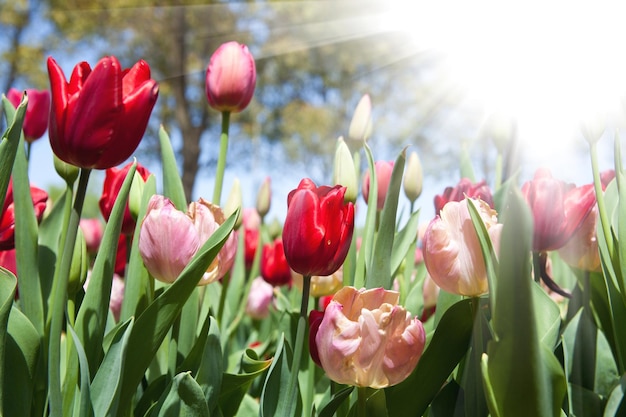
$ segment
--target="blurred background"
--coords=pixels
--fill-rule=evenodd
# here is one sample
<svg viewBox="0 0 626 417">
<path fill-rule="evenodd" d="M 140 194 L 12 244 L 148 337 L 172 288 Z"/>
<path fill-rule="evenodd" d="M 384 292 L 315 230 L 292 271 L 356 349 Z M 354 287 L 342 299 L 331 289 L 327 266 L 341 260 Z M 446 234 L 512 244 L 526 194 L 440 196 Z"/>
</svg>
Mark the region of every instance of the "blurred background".
<svg viewBox="0 0 626 417">
<path fill-rule="evenodd" d="M 224 192 L 226 197 L 235 176 L 241 181 L 245 206 L 254 206 L 259 185 L 271 176 L 273 196 L 269 218 L 284 219 L 287 193 L 305 176 L 319 183 L 331 183 L 333 155 L 337 138 L 346 135 L 355 106 L 364 94 L 371 95 L 373 130 L 369 143 L 376 159 L 394 160 L 404 147 L 419 154 L 424 170 L 424 192 L 418 201 L 425 222 L 433 216 L 433 196 L 459 181 L 459 164 L 464 151 L 471 158 L 478 180 L 493 181 L 497 143 L 507 150 L 506 169 L 525 182 L 540 165 L 549 167 L 555 177 L 580 184 L 592 181 L 587 145 L 580 132 L 581 125 L 600 125 L 605 129 L 599 144 L 602 170 L 613 167 L 613 138 L 624 123 L 625 64 L 622 23 L 612 1 L 584 4 L 525 2 L 516 6 L 492 1 L 442 2 L 365 0 L 308 1 L 79 0 L 0 0 L 0 90 L 48 87 L 46 58 L 53 55 L 68 77 L 76 63 L 87 60 L 92 66 L 104 55 L 116 55 L 124 67 L 130 67 L 139 59 L 147 60 L 160 87 L 160 95 L 144 139 L 135 157 L 160 178 L 157 130 L 162 124 L 172 138 L 188 200 L 211 195 L 219 142 L 220 115 L 208 107 L 204 91 L 205 70 L 212 52 L 223 42 L 234 40 L 248 44 L 257 64 L 257 87 L 251 106 L 231 118 L 231 134 Z M 51 148 L 46 136 L 32 146 L 30 173 L 33 184 L 51 190 L 62 186 L 53 169 Z M 99 197 L 104 174 L 92 174 L 92 193 Z M 403 196 L 401 211 L 408 206 Z"/>
</svg>

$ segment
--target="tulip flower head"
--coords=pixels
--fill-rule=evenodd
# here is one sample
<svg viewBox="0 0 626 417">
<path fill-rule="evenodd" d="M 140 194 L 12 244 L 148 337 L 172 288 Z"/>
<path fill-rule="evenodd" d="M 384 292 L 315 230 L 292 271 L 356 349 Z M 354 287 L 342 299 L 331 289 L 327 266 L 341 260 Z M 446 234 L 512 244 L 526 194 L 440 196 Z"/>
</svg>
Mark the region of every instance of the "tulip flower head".
<svg viewBox="0 0 626 417">
<path fill-rule="evenodd" d="M 311 179 L 303 179 L 295 190 L 291 191 L 288 196 L 288 208 L 282 234 L 286 259 L 293 270 L 305 276 L 322 275 L 330 275 L 342 265 L 349 249 L 352 237 L 354 225 L 354 204 L 344 202 L 345 187 L 339 186 L 330 187 L 324 186 L 317 187 Z"/>
<path fill-rule="evenodd" d="M 496 253 L 499 247 L 499 239 L 502 225 L 497 222 L 496 212 L 481 200 L 466 199 L 460 202 L 450 202 L 445 205 L 440 214 L 431 221 L 424 235 L 422 248 L 425 265 L 433 281 L 441 288 L 451 293 L 467 296 L 478 296 L 488 291 L 488 283 L 485 265 L 477 234 L 470 216 L 468 204 L 475 204 L 487 229 Z"/>
<path fill-rule="evenodd" d="M 369 94 L 364 94 L 358 103 L 350 123 L 348 137 L 350 140 L 361 141 L 367 141 L 367 140 L 371 134 L 372 128 L 372 119 L 371 115 L 372 109 L 371 99 Z"/>
<path fill-rule="evenodd" d="M 176 209 L 169 199 L 159 195 L 155 195 L 150 199 L 145 217 L 142 223 L 139 239 L 139 250 L 146 267 L 153 277 L 164 282 L 173 283 L 200 248 L 225 220 L 221 209 L 202 199 L 197 202 L 191 202 L 186 213 Z M 230 269 L 233 263 L 237 245 L 237 234 L 232 233 L 197 285 L 206 285 L 223 277 Z"/>
<path fill-rule="evenodd" d="M 7 250 L 15 248 L 15 210 L 13 194 L 13 183 L 10 179 L 1 213 L 0 214 L 0 250 Z M 30 192 L 37 222 L 40 222 L 43 216 L 46 207 L 48 196 L 47 192 L 34 186 L 30 186 Z"/>
<path fill-rule="evenodd" d="M 274 298 L 274 286 L 261 277 L 257 277 L 252 282 L 246 305 L 246 313 L 254 319 L 263 319 L 269 315 L 269 310 Z"/>
<path fill-rule="evenodd" d="M 50 92 L 46 90 L 26 89 L 28 100 L 26 113 L 23 124 L 24 140 L 30 143 L 42 137 L 48 127 L 48 120 L 50 109 Z M 22 98 L 22 92 L 12 87 L 7 94 L 7 99 L 12 103 L 14 107 L 18 106 Z"/>
<path fill-rule="evenodd" d="M 115 202 L 128 172 L 132 165 L 132 161 L 121 168 L 114 167 L 106 170 L 102 194 L 99 203 L 100 209 L 104 219 L 108 221 L 112 211 Z M 122 233 L 129 235 L 134 232 L 135 224 L 135 220 L 131 213 L 129 206 L 129 201 L 126 204 L 122 226 Z M 139 176 L 144 183 L 151 174 L 149 170 L 137 162 L 135 177 Z"/>
<path fill-rule="evenodd" d="M 310 344 L 312 357 L 325 371 L 330 379 L 339 383 L 363 387 L 382 388 L 400 383 L 413 371 L 422 354 L 425 343 L 425 333 L 422 323 L 398 304 L 399 293 L 381 288 L 357 290 L 353 287 L 345 287 L 338 291 L 323 313 L 317 312 L 310 316 Z"/>
<path fill-rule="evenodd" d="M 104 232 L 104 228 L 100 220 L 96 218 L 85 218 L 81 219 L 79 224 L 85 239 L 86 244 L 87 252 L 91 254 L 96 254 L 100 245 Z"/>
<path fill-rule="evenodd" d="M 276 238 L 274 242 L 268 243 L 263 246 L 261 258 L 261 274 L 263 278 L 267 282 L 274 286 L 280 286 L 290 284 L 292 279 L 291 273 L 291 269 L 285 257 L 285 253 L 283 247 L 283 242 L 281 238 Z"/>
<path fill-rule="evenodd" d="M 523 184 L 521 191 L 532 212 L 534 221 L 533 250 L 541 252 L 555 250 L 563 247 L 573 235 L 581 226 L 584 220 L 591 211 L 595 203 L 595 193 L 592 184 L 576 187 L 563 181 L 553 178 L 548 169 L 538 169 L 532 181 Z"/>
<path fill-rule="evenodd" d="M 472 198 L 478 198 L 489 205 L 492 208 L 494 208 L 494 203 L 492 194 L 490 189 L 484 180 L 473 184 L 472 181 L 463 177 L 455 187 L 446 187 L 443 194 L 435 196 L 434 200 L 435 210 L 435 214 L 439 215 L 441 210 L 448 202 L 453 201 L 459 202 L 467 197 Z"/>
<path fill-rule="evenodd" d="M 233 41 L 222 44 L 212 55 L 206 71 L 206 93 L 208 102 L 211 107 L 221 112 L 230 112 L 235 113 L 240 112 L 246 108 L 252 99 L 256 83 L 256 68 L 254 59 L 246 46 Z"/>
<path fill-rule="evenodd" d="M 150 69 L 147 63 L 141 59 L 132 68 L 123 70 L 116 57 L 103 57 L 92 70 L 87 62 L 82 62 L 76 65 L 68 82 L 61 68 L 53 58 L 48 58 L 48 70 L 51 88 L 51 99 L 52 103 L 49 122 L 49 133 L 52 150 L 61 160 L 82 168 L 106 169 L 119 165 L 131 156 L 137 147 L 144 134 L 154 105 L 158 95 L 158 87 L 156 81 L 150 78 Z"/>
<path fill-rule="evenodd" d="M 377 189 L 377 210 L 383 210 L 384 204 L 390 183 L 394 165 L 394 161 L 375 161 L 375 168 L 378 188 Z M 362 192 L 364 200 L 367 202 L 369 201 L 370 174 L 368 169 L 363 176 L 362 187 Z"/>
</svg>

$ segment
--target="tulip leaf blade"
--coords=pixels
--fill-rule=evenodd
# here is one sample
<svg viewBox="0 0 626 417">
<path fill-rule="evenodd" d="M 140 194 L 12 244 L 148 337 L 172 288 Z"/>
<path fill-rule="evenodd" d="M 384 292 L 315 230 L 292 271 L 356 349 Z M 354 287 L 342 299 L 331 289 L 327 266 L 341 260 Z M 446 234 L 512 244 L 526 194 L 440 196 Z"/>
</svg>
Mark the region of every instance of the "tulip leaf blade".
<svg viewBox="0 0 626 417">
<path fill-rule="evenodd" d="M 464 299 L 449 307 L 442 317 L 427 347 L 411 375 L 405 380 L 397 385 L 385 388 L 385 392 L 389 416 L 400 417 L 412 417 L 422 415 L 454 369 L 465 355 L 470 345 L 473 328 L 474 315 L 471 299 Z"/>
<path fill-rule="evenodd" d="M 155 417 L 168 417 L 172 416 L 189 417 L 208 417 L 211 415 L 205 401 L 203 391 L 196 381 L 189 372 L 183 372 L 176 375 L 171 382 L 167 390 L 164 392 L 159 401 L 151 410 L 149 415 Z"/>
<path fill-rule="evenodd" d="M 69 322 L 67 328 L 71 337 L 67 339 L 72 341 L 74 345 L 74 348 L 78 356 L 80 367 L 80 393 L 78 417 L 88 417 L 92 415 L 90 388 L 90 379 L 88 361 L 85 352 L 75 331 Z"/>
<path fill-rule="evenodd" d="M 23 97 L 21 103 L 16 109 L 4 94 L 2 97 L 2 105 L 6 118 L 8 127 L 3 134 L 0 143 L 0 207 L 3 207 L 9 183 L 22 133 L 22 127 L 26 112 L 28 101 L 27 96 Z"/>
<path fill-rule="evenodd" d="M 167 287 L 142 313 L 137 319 L 129 337 L 129 345 L 133 347 L 127 351 L 126 365 L 124 369 L 122 392 L 118 411 L 120 416 L 129 416 L 133 396 L 144 374 L 162 342 L 181 311 L 184 304 L 196 287 L 198 282 L 220 250 L 234 227 L 238 212 L 235 212 L 211 235 L 207 241 L 198 251 L 173 284 Z"/>
<path fill-rule="evenodd" d="M 493 321 L 494 339 L 488 343 L 486 367 L 495 404 L 489 403 L 491 413 L 495 415 L 517 416 L 540 415 L 559 415 L 566 390 L 565 377 L 558 361 L 552 352 L 540 339 L 533 299 L 532 285 L 536 285 L 531 278 L 530 260 L 528 256 L 532 247 L 532 220 L 530 209 L 516 188 L 509 195 L 500 244 L 500 260 L 498 274 L 499 280 L 495 295 L 497 301 L 493 312 Z"/>
<path fill-rule="evenodd" d="M 374 288 L 381 287 L 388 290 L 392 287 L 392 278 L 391 259 L 396 227 L 396 216 L 406 157 L 406 147 L 399 155 L 394 164 L 390 181 L 380 219 L 380 223 L 375 240 L 374 247 L 369 266 L 366 275 L 366 288 Z M 372 192 L 370 191 L 370 200 L 372 197 Z M 370 181 L 370 186 L 373 181 Z"/>
<path fill-rule="evenodd" d="M 288 345 L 285 340 L 284 334 L 281 334 L 277 343 L 276 353 L 273 359 L 266 378 L 264 382 L 261 396 L 260 417 L 267 417 L 279 416 L 292 417 L 299 415 L 302 409 L 301 398 L 298 389 L 295 396 L 297 403 L 295 406 L 291 404 L 287 404 L 285 400 L 288 395 L 288 383 L 291 373 L 289 365 L 292 361 L 292 355 Z M 292 413 L 288 414 L 286 409 L 291 409 Z M 295 363 L 294 366 L 299 366 Z"/>
<path fill-rule="evenodd" d="M 0 268 L 0 376 L 5 375 L 5 371 L 4 369 L 5 363 L 11 363 L 9 362 L 5 362 L 6 352 L 6 343 L 8 332 L 9 317 L 13 303 L 14 298 L 17 285 L 17 279 L 11 272 L 1 267 Z M 0 410 L 4 410 L 4 397 L 3 393 L 5 392 L 3 377 L 0 380 Z"/>
<path fill-rule="evenodd" d="M 130 168 L 125 178 L 104 231 L 103 237 L 93 266 L 88 287 L 76 319 L 75 329 L 82 343 L 89 362 L 91 375 L 95 375 L 102 355 L 102 343 L 104 336 L 106 322 L 108 315 L 115 261 L 120 233 L 127 200 L 138 163 L 133 163 Z"/>
<path fill-rule="evenodd" d="M 152 301 L 154 297 L 154 286 L 147 270 L 144 265 L 138 248 L 139 244 L 139 239 L 135 237 L 132 241 L 126 275 L 133 278 L 125 281 L 124 295 L 120 315 L 120 321 L 125 321 L 132 316 L 137 317 Z M 156 192 L 156 178 L 151 174 L 147 179 L 144 185 L 142 198 L 137 218 L 142 220 L 145 216 L 149 200 Z M 139 236 L 141 228 L 141 221 L 137 221 L 135 227 L 134 236 Z"/>
<path fill-rule="evenodd" d="M 367 204 L 366 218 L 362 234 L 362 240 L 360 249 L 358 253 L 356 264 L 354 280 L 354 287 L 360 288 L 366 285 L 366 268 L 370 265 L 366 265 L 366 260 L 372 259 L 372 255 L 374 243 L 376 227 L 377 209 L 377 183 L 374 159 L 370 148 L 365 142 L 363 148 L 365 153 L 370 175 L 370 181 L 369 194 Z"/>
<path fill-rule="evenodd" d="M 28 174 L 28 164 L 26 159 L 23 135 L 20 140 L 13 168 L 13 193 L 15 212 L 20 214 L 15 216 L 15 251 L 16 263 L 20 277 L 18 284 L 22 309 L 38 331 L 43 334 L 44 324 L 44 312 L 38 262 L 38 224 L 30 188 L 30 182 Z"/>
<path fill-rule="evenodd" d="M 116 326 L 110 346 L 104 358 L 93 379 L 91 386 L 91 390 L 94 394 L 92 399 L 95 417 L 114 415 L 118 415 L 118 406 L 123 384 L 122 378 L 126 364 L 127 352 L 129 348 L 133 348 L 129 343 L 130 335 L 134 326 L 134 318 L 132 318 Z"/>
<path fill-rule="evenodd" d="M 412 213 L 406 224 L 396 235 L 393 242 L 393 248 L 391 252 L 391 275 L 394 276 L 405 259 L 415 260 L 414 254 L 408 254 L 408 250 L 414 249 L 414 243 L 416 242 L 419 225 L 419 216 L 420 210 L 415 211 L 417 212 Z M 407 255 L 411 255 L 408 258 Z"/>
<path fill-rule="evenodd" d="M 211 415 L 218 405 L 223 376 L 223 355 L 221 345 L 221 338 L 219 328 L 216 320 L 212 316 L 207 316 L 206 321 L 203 327 L 204 333 L 200 336 L 204 338 L 203 353 L 200 358 L 197 373 L 195 377 L 202 390 Z"/>
<path fill-rule="evenodd" d="M 163 195 L 169 198 L 178 210 L 186 210 L 187 202 L 181 177 L 178 171 L 178 168 L 169 135 L 162 125 L 159 130 L 159 139 L 161 150 L 161 157 L 163 169 Z"/>
<path fill-rule="evenodd" d="M 241 358 L 241 372 L 237 374 L 228 373 L 224 373 L 222 377 L 221 386 L 219 389 L 219 407 L 222 417 L 234 417 L 237 413 L 241 403 L 244 399 L 253 381 L 270 367 L 274 359 L 264 360 L 259 360 L 253 350 L 247 349 L 243 354 Z"/>
<path fill-rule="evenodd" d="M 321 405 L 318 417 L 333 417 L 336 413 L 339 408 L 343 403 L 349 396 L 355 388 L 354 386 L 345 386 L 331 396 L 327 403 Z"/>
<path fill-rule="evenodd" d="M 14 304 L 9 315 L 3 354 L 4 365 L 10 364 L 12 371 L 0 373 L 2 404 L 3 415 L 12 416 L 43 415 L 44 404 L 35 404 L 37 394 L 35 384 L 36 378 L 45 377 L 40 361 L 42 338 L 30 321 Z M 0 273 L 1 277 L 6 273 Z"/>
</svg>

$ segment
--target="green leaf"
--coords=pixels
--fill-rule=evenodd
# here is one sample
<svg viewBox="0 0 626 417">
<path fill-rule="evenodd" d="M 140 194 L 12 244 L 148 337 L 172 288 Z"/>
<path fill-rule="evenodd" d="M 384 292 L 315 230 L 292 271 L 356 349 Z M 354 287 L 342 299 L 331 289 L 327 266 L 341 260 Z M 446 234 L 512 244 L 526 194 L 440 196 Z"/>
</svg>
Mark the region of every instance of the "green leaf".
<svg viewBox="0 0 626 417">
<path fill-rule="evenodd" d="M 169 388 L 163 395 L 158 403 L 151 411 L 150 415 L 156 417 L 160 416 L 167 417 L 173 417 L 177 416 L 184 417 L 209 417 L 210 415 L 203 393 L 202 389 L 188 372 L 184 372 L 175 376 Z"/>
<path fill-rule="evenodd" d="M 130 253 L 126 276 L 133 278 L 125 280 L 124 296 L 120 314 L 120 321 L 126 321 L 132 316 L 137 317 L 152 302 L 154 295 L 153 281 L 145 267 L 140 253 L 138 248 L 140 239 L 136 238 L 131 241 Z M 150 175 L 144 184 L 142 199 L 134 232 L 134 236 L 138 237 L 141 230 L 141 221 L 145 216 L 150 198 L 156 193 L 156 181 L 154 175 Z"/>
<path fill-rule="evenodd" d="M 469 416 L 476 417 L 479 415 L 464 413 L 463 402 L 463 391 L 455 380 L 451 380 L 443 386 L 443 387 L 432 402 L 428 417 L 462 417 L 467 415 Z"/>
<path fill-rule="evenodd" d="M 234 213 L 226 222 L 219 227 L 196 254 L 174 283 L 167 287 L 144 311 L 137 319 L 130 336 L 129 345 L 130 347 L 126 361 L 127 365 L 124 369 L 123 384 L 118 415 L 123 416 L 130 414 L 131 402 L 137 387 L 160 346 L 187 299 L 196 288 L 197 284 L 210 264 L 216 256 L 233 229 L 238 213 Z"/>
<path fill-rule="evenodd" d="M 495 404 L 490 404 L 490 410 L 493 415 L 509 416 L 560 415 L 566 389 L 565 380 L 562 368 L 551 350 L 541 343 L 537 323 L 538 318 L 535 313 L 532 288 L 532 282 L 529 256 L 532 240 L 532 219 L 530 210 L 518 191 L 513 191 L 510 196 L 500 243 L 500 260 L 495 308 L 493 312 L 493 321 L 494 339 L 489 343 L 487 364 L 488 380 L 493 393 Z"/>
<path fill-rule="evenodd" d="M 339 408 L 343 403 L 351 394 L 355 387 L 353 386 L 346 386 L 332 395 L 329 400 L 325 403 L 320 405 L 320 411 L 318 417 L 333 417 Z"/>
<path fill-rule="evenodd" d="M 100 246 L 92 270 L 88 287 L 76 319 L 75 328 L 81 342 L 84 347 L 89 363 L 91 375 L 95 375 L 102 356 L 102 345 L 109 308 L 111 289 L 120 232 L 127 199 L 136 169 L 136 163 L 134 163 L 129 170 L 123 183 L 106 226 Z"/>
<path fill-rule="evenodd" d="M 38 409 L 37 398 L 34 398 L 33 393 L 36 395 L 43 381 L 37 379 L 37 377 L 47 377 L 43 372 L 39 372 L 42 365 L 40 361 L 42 340 L 40 335 L 25 315 L 14 305 L 11 310 L 8 323 L 8 334 L 5 341 L 4 350 L 4 367 L 10 366 L 10 372 L 4 372 L 0 373 L 2 384 L 1 390 L 3 398 L 2 410 L 5 416 L 16 416 L 43 415 Z"/>
<path fill-rule="evenodd" d="M 221 386 L 219 394 L 219 405 L 224 417 L 230 417 L 236 415 L 240 404 L 248 391 L 254 379 L 258 377 L 270 367 L 276 359 L 264 360 L 259 360 L 253 350 L 249 349 L 244 352 L 241 361 L 241 372 L 237 374 L 227 373 L 223 373 Z"/>
<path fill-rule="evenodd" d="M 403 176 L 406 157 L 406 147 L 400 154 L 395 161 L 390 182 L 381 216 L 373 253 L 368 266 L 366 276 L 366 288 L 373 288 L 382 287 L 386 289 L 391 289 L 393 279 L 392 274 L 391 260 L 396 226 L 396 217 L 399 195 Z"/>
<path fill-rule="evenodd" d="M 277 343 L 276 353 L 274 357 L 263 387 L 261 398 L 261 417 L 269 417 L 278 416 L 291 417 L 300 414 L 302 405 L 300 395 L 296 396 L 298 403 L 293 409 L 295 413 L 291 416 L 287 415 L 286 410 L 290 405 L 286 404 L 285 397 L 286 399 L 288 389 L 287 385 L 290 378 L 290 371 L 289 366 L 291 362 L 291 353 L 285 341 L 284 335 L 282 333 Z"/>
<path fill-rule="evenodd" d="M 25 95 L 16 110 L 10 101 L 3 94 L 2 99 L 2 104 L 6 116 L 8 128 L 3 134 L 0 143 L 0 207 L 3 207 L 10 179 L 22 133 L 22 127 L 27 108 L 28 100 Z"/>
<path fill-rule="evenodd" d="M 358 252 L 354 280 L 354 287 L 359 288 L 364 287 L 366 280 L 366 260 L 372 259 L 372 253 L 373 251 L 377 217 L 377 184 L 375 166 L 372 153 L 366 142 L 363 147 L 365 152 L 370 174 L 370 184 L 365 223 L 362 234 L 362 239 L 360 249 Z"/>
<path fill-rule="evenodd" d="M 1 267 L 0 268 L 0 375 L 5 375 L 5 369 L 6 345 L 6 341 L 8 333 L 9 314 L 12 308 L 17 284 L 17 281 L 14 275 L 9 271 Z M 5 393 L 3 377 L 0 381 L 0 414 L 3 409 L 4 399 L 3 393 Z M 11 362 L 6 362 L 8 364 Z"/>
<path fill-rule="evenodd" d="M 73 327 L 68 322 L 67 327 L 71 335 L 70 339 L 74 344 L 76 352 L 78 356 L 80 367 L 80 392 L 81 394 L 79 402 L 79 408 L 78 417 L 87 417 L 91 416 L 92 410 L 91 402 L 90 385 L 91 380 L 89 372 L 89 368 L 87 358 L 84 350 Z"/>
<path fill-rule="evenodd" d="M 116 327 L 112 342 L 102 362 L 99 367 L 91 385 L 93 407 L 95 417 L 104 416 L 111 416 L 118 415 L 118 409 L 119 399 L 123 383 L 122 379 L 127 360 L 128 351 L 133 348 L 129 343 L 131 333 L 134 326 L 134 317 L 129 319 Z"/>
<path fill-rule="evenodd" d="M 223 366 L 223 362 L 219 328 L 216 320 L 210 316 L 206 318 L 209 323 L 207 331 L 204 338 L 205 342 L 203 352 L 196 376 L 196 380 L 200 386 L 204 394 L 209 410 L 212 415 L 219 402 L 220 390 L 222 382 Z M 241 361 L 245 363 L 244 368 L 254 368 L 254 366 L 246 366 L 250 363 L 256 363 L 256 358 L 251 358 L 247 353 Z"/>
<path fill-rule="evenodd" d="M 387 409 L 390 416 L 399 417 L 413 417 L 423 415 L 425 411 L 459 362 L 466 354 L 470 344 L 473 326 L 474 316 L 471 300 L 465 299 L 451 306 L 442 317 L 428 346 L 424 352 L 412 374 L 404 381 L 397 385 L 385 389 L 387 404 Z"/>
<path fill-rule="evenodd" d="M 626 403 L 624 400 L 624 394 L 626 391 L 626 375 L 623 375 L 620 380 L 618 384 L 615 386 L 610 395 L 603 414 L 604 417 L 608 417 L 621 416 L 626 415 Z"/>
<path fill-rule="evenodd" d="M 171 200 L 175 207 L 179 210 L 186 210 L 187 206 L 187 200 L 185 195 L 181 177 L 177 167 L 176 160 L 169 136 L 162 125 L 159 130 L 159 137 L 163 170 L 163 194 Z"/>
<path fill-rule="evenodd" d="M 391 257 L 391 275 L 395 276 L 404 259 L 408 259 L 414 260 L 414 253 L 408 253 L 409 250 L 414 249 L 414 244 L 417 238 L 419 223 L 419 210 L 412 214 L 402 230 L 397 233 L 393 241 L 393 248 L 390 255 Z M 407 258 L 407 254 L 410 256 Z"/>
</svg>

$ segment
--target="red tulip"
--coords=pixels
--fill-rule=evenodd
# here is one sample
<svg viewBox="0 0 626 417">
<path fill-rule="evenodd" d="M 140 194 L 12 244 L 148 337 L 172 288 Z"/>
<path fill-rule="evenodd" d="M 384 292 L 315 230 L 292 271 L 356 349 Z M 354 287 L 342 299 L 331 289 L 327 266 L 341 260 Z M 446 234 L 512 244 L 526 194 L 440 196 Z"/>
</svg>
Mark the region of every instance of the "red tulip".
<svg viewBox="0 0 626 417">
<path fill-rule="evenodd" d="M 112 167 L 106 170 L 105 178 L 104 182 L 102 195 L 99 201 L 100 210 L 104 218 L 108 221 L 115 202 L 128 172 L 132 166 L 132 162 L 121 168 Z M 134 230 L 136 221 L 131 214 L 127 201 L 122 226 L 122 234 L 132 234 Z M 137 163 L 135 175 L 140 175 L 143 181 L 147 180 L 151 173 L 141 164 Z"/>
<path fill-rule="evenodd" d="M 297 189 L 291 191 L 288 196 L 288 209 L 282 235 L 285 253 L 288 263 L 293 270 L 305 276 L 322 275 L 332 275 L 343 263 L 351 243 L 354 225 L 354 204 L 344 202 L 344 196 L 346 188 L 338 185 L 333 187 L 325 186 L 317 187 L 311 179 L 303 179 Z"/>
<path fill-rule="evenodd" d="M 14 238 L 15 226 L 15 209 L 14 204 L 12 179 L 9 183 L 0 219 L 0 250 L 4 250 L 13 249 L 15 246 Z M 38 222 L 41 221 L 47 203 L 48 195 L 44 190 L 31 186 L 30 191 L 31 196 L 34 207 L 36 217 Z"/>
<path fill-rule="evenodd" d="M 257 248 L 259 243 L 261 218 L 255 208 L 245 208 L 243 211 L 243 220 L 245 247 L 245 260 L 246 268 L 251 268 L 254 260 Z"/>
<path fill-rule="evenodd" d="M 30 143 L 42 137 L 48 126 L 48 121 L 50 109 L 50 94 L 48 90 L 26 89 L 28 99 L 28 103 L 26 113 L 23 124 L 24 139 Z M 11 87 L 7 95 L 7 99 L 17 108 L 22 98 L 22 92 Z"/>
<path fill-rule="evenodd" d="M 254 59 L 246 46 L 233 41 L 222 44 L 214 53 L 211 58 L 206 73 L 206 94 L 210 106 L 221 112 L 240 112 L 247 107 L 252 98 L 256 83 L 256 68 Z"/>
<path fill-rule="evenodd" d="M 494 208 L 494 203 L 491 191 L 484 180 L 477 183 L 472 183 L 468 178 L 462 178 L 455 187 L 447 187 L 442 194 L 435 197 L 434 202 L 436 215 L 438 215 L 447 202 L 453 201 L 458 202 L 464 200 L 466 196 L 470 198 L 478 198 L 487 203 L 492 208 Z"/>
<path fill-rule="evenodd" d="M 375 167 L 377 182 L 377 210 L 382 210 L 389 186 L 394 165 L 394 161 L 375 161 Z M 368 169 L 364 174 L 362 186 L 362 192 L 364 200 L 368 203 L 370 182 L 370 174 Z"/>
<path fill-rule="evenodd" d="M 534 228 L 533 249 L 540 252 L 559 249 L 566 243 L 581 226 L 595 204 L 595 192 L 592 184 L 578 187 L 553 178 L 548 169 L 541 169 L 536 172 L 533 180 L 523 184 L 521 191 L 531 209 L 534 220 Z"/>
<path fill-rule="evenodd" d="M 156 81 L 150 78 L 150 69 L 147 63 L 141 59 L 132 68 L 123 70 L 116 57 L 103 57 L 92 70 L 87 62 L 81 62 L 75 67 L 68 83 L 62 70 L 53 58 L 48 58 L 48 70 L 51 87 L 52 103 L 49 126 L 49 133 L 52 149 L 61 160 L 82 168 L 107 169 L 121 164 L 135 151 L 145 131 L 153 107 L 158 95 L 158 87 Z"/>
<path fill-rule="evenodd" d="M 275 286 L 287 285 L 291 283 L 291 269 L 285 257 L 282 238 L 277 238 L 274 242 L 265 244 L 263 247 L 261 259 L 261 275 L 267 282 Z"/>
<path fill-rule="evenodd" d="M 16 259 L 16 253 L 15 249 L 11 249 L 7 250 L 0 250 L 0 266 L 8 270 L 17 276 Z"/>
</svg>

